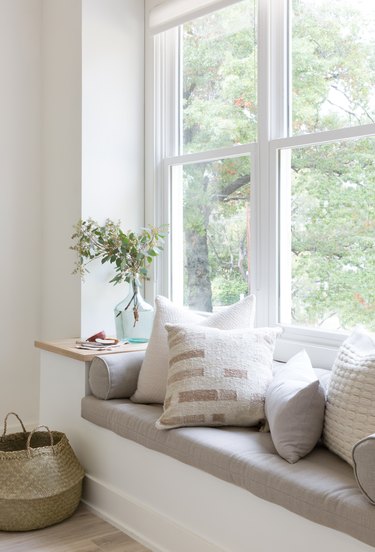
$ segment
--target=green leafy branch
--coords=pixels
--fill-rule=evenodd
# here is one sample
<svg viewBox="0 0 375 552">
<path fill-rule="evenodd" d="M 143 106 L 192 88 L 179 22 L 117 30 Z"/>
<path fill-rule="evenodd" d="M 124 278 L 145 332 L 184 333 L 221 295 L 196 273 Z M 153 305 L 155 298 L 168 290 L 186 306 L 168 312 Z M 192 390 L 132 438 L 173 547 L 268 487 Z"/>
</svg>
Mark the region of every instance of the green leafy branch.
<svg viewBox="0 0 375 552">
<path fill-rule="evenodd" d="M 160 254 L 163 249 L 162 245 L 167 234 L 162 227 L 155 227 L 151 226 L 144 228 L 138 233 L 132 231 L 124 232 L 120 226 L 120 222 L 115 223 L 108 218 L 102 226 L 92 218 L 81 220 L 75 225 L 72 237 L 74 243 L 70 248 L 78 254 L 73 274 L 79 273 L 83 279 L 88 272 L 87 265 L 95 259 L 101 259 L 101 264 L 108 263 L 113 264 L 116 274 L 109 282 L 116 284 L 123 282 L 129 283 L 133 280 L 139 278 L 149 279 L 148 273 L 149 267 L 155 258 Z"/>
</svg>

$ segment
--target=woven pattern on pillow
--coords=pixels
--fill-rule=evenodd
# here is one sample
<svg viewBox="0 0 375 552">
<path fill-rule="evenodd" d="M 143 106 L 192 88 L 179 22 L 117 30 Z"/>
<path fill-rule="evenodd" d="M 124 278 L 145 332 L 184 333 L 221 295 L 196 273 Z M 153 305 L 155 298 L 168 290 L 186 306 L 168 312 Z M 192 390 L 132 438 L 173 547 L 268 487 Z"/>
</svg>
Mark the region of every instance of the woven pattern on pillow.
<svg viewBox="0 0 375 552">
<path fill-rule="evenodd" d="M 325 444 L 330 449 L 353 466 L 352 449 L 357 441 L 375 432 L 375 337 L 368 333 L 356 329 L 342 345 L 334 364 L 328 392 L 323 436 Z"/>
<path fill-rule="evenodd" d="M 252 330 L 223 330 L 196 326 L 167 324 L 169 347 L 169 366 L 167 392 L 164 404 L 164 412 L 155 425 L 160 429 L 166 429 L 183 426 L 222 426 L 226 425 L 253 426 L 264 420 L 264 402 L 266 390 L 272 378 L 272 365 L 273 353 L 276 337 L 280 330 L 268 328 Z"/>
<path fill-rule="evenodd" d="M 227 330 L 239 328 L 252 328 L 254 324 L 255 310 L 255 296 L 251 295 L 241 301 L 222 309 L 218 312 L 205 317 L 185 308 L 177 306 L 163 296 L 156 297 L 155 304 L 155 315 L 152 332 L 138 379 L 137 389 L 131 400 L 137 403 L 164 403 L 166 392 L 168 368 L 168 350 L 167 333 L 165 329 L 165 323 L 197 324 Z"/>
</svg>

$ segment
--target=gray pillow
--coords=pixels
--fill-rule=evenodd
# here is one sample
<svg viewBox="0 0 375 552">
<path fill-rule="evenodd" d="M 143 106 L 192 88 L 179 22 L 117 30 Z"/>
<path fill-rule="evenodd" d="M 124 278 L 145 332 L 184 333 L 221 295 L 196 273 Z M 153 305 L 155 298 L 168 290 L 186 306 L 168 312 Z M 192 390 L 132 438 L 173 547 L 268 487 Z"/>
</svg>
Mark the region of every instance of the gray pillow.
<svg viewBox="0 0 375 552">
<path fill-rule="evenodd" d="M 359 488 L 368 500 L 373 504 L 375 504 L 375 433 L 362 439 L 355 444 L 352 450 L 352 453 L 354 472 Z"/>
<path fill-rule="evenodd" d="M 321 436 L 324 418 L 325 400 L 325 393 L 313 368 L 307 353 L 303 350 L 289 360 L 287 364 L 278 368 L 266 393 L 265 406 L 265 411 L 273 442 L 278 454 L 290 463 L 294 463 L 307 454 L 312 450 Z"/>
<path fill-rule="evenodd" d="M 95 357 L 90 366 L 89 371 L 89 384 L 92 394 L 96 397 L 104 400 L 118 398 L 129 398 L 135 391 L 137 387 L 138 377 L 144 357 L 144 351 L 127 352 L 103 355 Z"/>
</svg>

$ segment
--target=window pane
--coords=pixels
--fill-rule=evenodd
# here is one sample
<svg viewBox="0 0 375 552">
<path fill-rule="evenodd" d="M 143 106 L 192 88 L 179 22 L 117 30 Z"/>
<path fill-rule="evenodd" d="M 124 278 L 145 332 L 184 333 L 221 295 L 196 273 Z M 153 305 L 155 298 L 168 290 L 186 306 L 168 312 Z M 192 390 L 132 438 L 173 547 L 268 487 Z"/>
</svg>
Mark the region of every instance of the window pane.
<svg viewBox="0 0 375 552">
<path fill-rule="evenodd" d="M 375 122 L 375 2 L 371 0 L 292 0 L 292 125 L 294 134 L 299 134 L 371 123 Z"/>
<path fill-rule="evenodd" d="M 361 139 L 295 149 L 291 154 L 291 221 L 291 252 L 281 251 L 281 276 L 283 283 L 281 290 L 281 322 L 320 327 L 326 329 L 349 329 L 358 324 L 362 324 L 375 331 L 375 137 Z"/>
<path fill-rule="evenodd" d="M 231 6 L 184 24 L 182 32 L 182 69 L 183 85 L 182 116 L 183 152 L 187 153 L 207 150 L 230 145 L 251 142 L 256 139 L 256 77 L 255 0 L 245 0 Z"/>
<path fill-rule="evenodd" d="M 172 289 L 173 299 L 182 303 L 192 309 L 211 312 L 217 306 L 232 304 L 248 293 L 249 261 L 249 239 L 250 217 L 249 203 L 250 187 L 250 158 L 246 156 L 174 167 L 172 171 Z"/>
</svg>

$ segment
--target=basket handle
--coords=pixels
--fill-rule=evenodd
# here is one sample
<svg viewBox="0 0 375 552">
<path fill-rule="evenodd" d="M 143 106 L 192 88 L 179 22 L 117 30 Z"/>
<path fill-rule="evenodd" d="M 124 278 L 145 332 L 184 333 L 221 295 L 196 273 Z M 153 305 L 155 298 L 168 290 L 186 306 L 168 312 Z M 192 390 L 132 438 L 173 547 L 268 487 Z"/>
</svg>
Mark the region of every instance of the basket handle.
<svg viewBox="0 0 375 552">
<path fill-rule="evenodd" d="M 27 453 L 27 454 L 30 459 L 32 455 L 31 451 L 33 447 L 31 447 L 31 439 L 33 435 L 38 429 L 45 428 L 49 434 L 50 438 L 50 445 L 54 454 L 56 453 L 55 452 L 53 448 L 53 437 L 52 433 L 48 427 L 49 426 L 41 425 L 33 429 L 29 434 L 26 445 Z"/>
<path fill-rule="evenodd" d="M 1 439 L 4 439 L 5 436 L 7 431 L 7 421 L 9 416 L 12 415 L 16 416 L 16 417 L 19 421 L 22 427 L 23 432 L 26 433 L 26 430 L 24 425 L 20 417 L 14 412 L 10 412 L 5 416 L 4 423 L 4 430 Z"/>
</svg>

